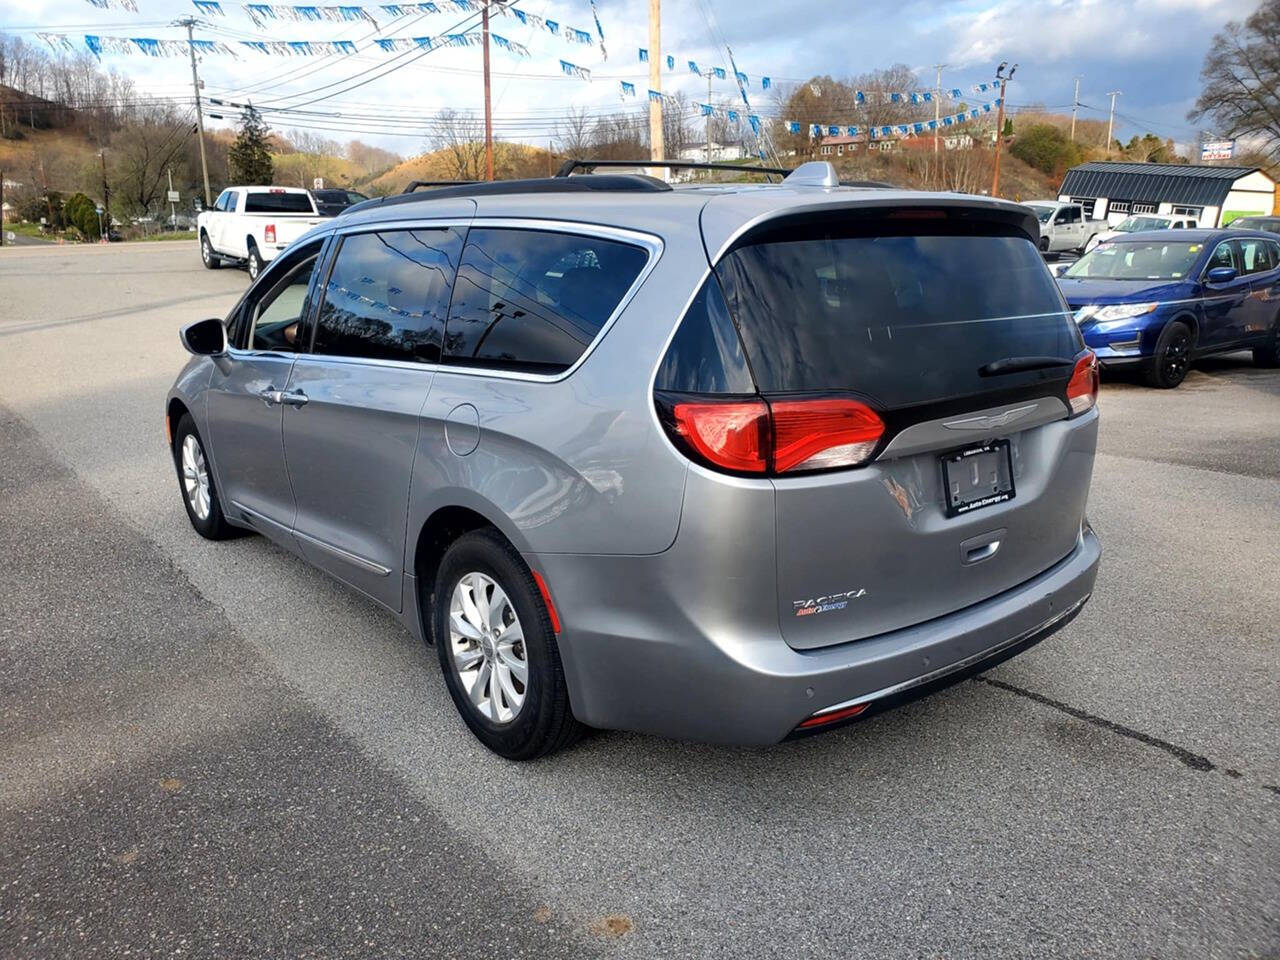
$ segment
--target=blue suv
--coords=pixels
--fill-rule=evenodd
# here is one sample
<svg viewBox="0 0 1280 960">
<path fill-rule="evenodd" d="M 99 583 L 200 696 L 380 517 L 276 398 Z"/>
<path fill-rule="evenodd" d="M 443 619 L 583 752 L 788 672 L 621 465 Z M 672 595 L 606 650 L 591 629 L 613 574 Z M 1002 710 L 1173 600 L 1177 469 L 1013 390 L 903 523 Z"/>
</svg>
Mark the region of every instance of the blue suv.
<svg viewBox="0 0 1280 960">
<path fill-rule="evenodd" d="M 1250 348 L 1258 366 L 1280 367 L 1280 238 L 1260 231 L 1186 229 L 1145 232 L 1119 236 L 1103 243 L 1064 270 L 1058 280 L 1086 342 L 1105 368 L 1139 367 L 1153 387 L 1178 387 L 1195 358 Z"/>
</svg>

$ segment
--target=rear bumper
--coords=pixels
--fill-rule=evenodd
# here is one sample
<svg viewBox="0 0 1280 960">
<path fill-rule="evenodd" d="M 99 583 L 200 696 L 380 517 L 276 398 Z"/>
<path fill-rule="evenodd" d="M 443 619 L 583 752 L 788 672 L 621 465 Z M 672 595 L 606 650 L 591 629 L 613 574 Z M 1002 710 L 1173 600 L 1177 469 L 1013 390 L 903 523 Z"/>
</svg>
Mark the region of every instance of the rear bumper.
<svg viewBox="0 0 1280 960">
<path fill-rule="evenodd" d="M 813 650 L 793 650 L 776 632 L 770 637 L 753 637 L 699 623 L 696 614 L 673 609 L 681 589 L 663 573 L 664 554 L 642 558 L 529 555 L 529 562 L 546 576 L 565 626 L 559 642 L 575 714 L 586 724 L 716 743 L 764 745 L 792 737 L 800 723 L 817 712 L 844 705 L 870 703 L 865 716 L 987 668 L 1050 636 L 1076 615 L 1092 593 L 1102 549 L 1095 535 L 1086 527 L 1069 556 L 1031 580 L 983 602 L 924 623 L 861 640 Z"/>
</svg>

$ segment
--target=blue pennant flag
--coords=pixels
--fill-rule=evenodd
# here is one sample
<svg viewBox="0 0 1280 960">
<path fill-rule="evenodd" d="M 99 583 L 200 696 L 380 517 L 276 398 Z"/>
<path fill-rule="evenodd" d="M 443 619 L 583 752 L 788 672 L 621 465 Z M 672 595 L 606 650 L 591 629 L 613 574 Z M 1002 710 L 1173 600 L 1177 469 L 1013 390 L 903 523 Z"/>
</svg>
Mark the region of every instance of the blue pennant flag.
<svg viewBox="0 0 1280 960">
<path fill-rule="evenodd" d="M 384 38 L 375 38 L 375 43 L 377 43 L 384 52 L 393 52 L 396 47 L 396 42 L 394 39 Z"/>
<path fill-rule="evenodd" d="M 763 90 L 768 90 L 771 86 L 771 78 L 767 76 L 761 76 L 761 86 Z"/>
<path fill-rule="evenodd" d="M 701 115 L 706 116 L 711 116 L 714 112 L 712 104 L 698 103 L 701 110 Z"/>
<path fill-rule="evenodd" d="M 313 21 L 318 21 L 324 19 L 318 7 L 312 6 L 294 6 L 293 8 L 296 12 L 297 16 L 304 20 Z"/>
<path fill-rule="evenodd" d="M 221 16 L 225 15 L 220 4 L 217 0 L 193 0 L 193 3 L 200 12 L 210 15 L 216 15 Z"/>
<path fill-rule="evenodd" d="M 129 38 L 145 55 L 156 57 L 160 56 L 159 44 L 157 40 L 152 38 Z"/>
<path fill-rule="evenodd" d="M 544 22 L 546 29 L 553 34 L 558 34 L 560 31 L 558 22 L 549 19 L 545 19 Z"/>
<path fill-rule="evenodd" d="M 668 55 L 666 58 L 666 65 L 668 70 L 674 70 L 676 65 L 675 62 L 675 57 L 672 55 Z"/>
<path fill-rule="evenodd" d="M 582 44 L 589 44 L 593 43 L 593 39 L 590 33 L 576 28 L 566 28 L 570 30 L 569 38 L 574 42 Z"/>
<path fill-rule="evenodd" d="M 951 126 L 953 123 L 953 117 L 947 116 L 941 119 L 944 126 Z"/>
<path fill-rule="evenodd" d="M 855 102 L 859 104 L 864 104 L 866 101 L 866 96 L 864 92 L 860 91 L 855 91 Z"/>
<path fill-rule="evenodd" d="M 899 124 L 896 128 L 897 132 L 901 135 L 906 136 L 909 132 L 909 127 L 904 124 Z"/>
<path fill-rule="evenodd" d="M 636 94 L 636 89 L 634 84 L 625 81 L 621 81 L 621 95 L 624 97 L 634 97 Z"/>
<path fill-rule="evenodd" d="M 714 67 L 713 71 L 715 78 L 720 79 L 726 79 L 727 75 L 725 69 L 721 67 Z"/>
<path fill-rule="evenodd" d="M 937 126 L 937 122 L 934 120 L 928 120 L 926 125 L 929 130 L 936 130 Z"/>
<path fill-rule="evenodd" d="M 649 53 L 647 49 L 643 48 L 639 48 L 638 52 L 639 56 L 639 62 L 649 62 Z"/>
<path fill-rule="evenodd" d="M 822 130 L 820 124 L 812 124 L 810 127 L 810 134 L 811 138 L 820 138 L 822 135 Z"/>
<path fill-rule="evenodd" d="M 913 104 L 920 104 L 920 97 L 918 93 L 912 92 L 910 95 L 910 102 Z"/>
<path fill-rule="evenodd" d="M 268 4 L 247 4 L 245 10 L 249 12 L 251 17 L 264 17 L 272 19 L 276 19 L 276 15 L 274 9 Z"/>
<path fill-rule="evenodd" d="M 977 118 L 979 116 L 980 112 L 977 108 L 970 110 L 969 115 L 971 119 Z"/>
<path fill-rule="evenodd" d="M 886 125 L 880 127 L 880 135 L 883 137 L 888 137 L 892 135 L 892 128 Z"/>
<path fill-rule="evenodd" d="M 256 51 L 264 54 L 269 53 L 265 42 L 261 41 L 246 41 L 242 40 L 241 43 L 245 46 Z"/>
<path fill-rule="evenodd" d="M 332 41 L 334 52 L 347 55 L 354 55 L 357 51 L 355 43 L 349 40 Z"/>
<path fill-rule="evenodd" d="M 801 124 L 798 122 L 792 121 L 788 123 L 788 131 L 792 134 L 799 134 L 801 131 Z"/>
<path fill-rule="evenodd" d="M 991 110 L 991 103 L 987 103 L 982 105 L 982 109 L 984 113 L 989 113 Z"/>
<path fill-rule="evenodd" d="M 952 98 L 957 99 L 963 96 L 962 91 L 958 88 L 952 88 L 949 93 Z"/>
<path fill-rule="evenodd" d="M 696 75 L 701 75 L 700 71 L 695 61 L 689 60 L 688 63 L 688 67 L 690 72 Z"/>
<path fill-rule="evenodd" d="M 997 107 L 1001 106 L 1003 102 L 1001 98 L 998 98 L 993 101 L 993 106 Z"/>
<path fill-rule="evenodd" d="M 856 126 L 850 126 L 846 128 L 846 135 L 850 137 L 856 137 L 858 129 Z"/>
<path fill-rule="evenodd" d="M 868 131 L 870 141 L 878 138 L 877 135 L 877 131 L 875 127 L 870 127 Z"/>
<path fill-rule="evenodd" d="M 652 102 L 662 102 L 663 97 L 660 91 L 649 89 L 648 94 L 649 100 Z"/>
<path fill-rule="evenodd" d="M 732 123 L 738 123 L 740 118 L 738 113 L 733 110 L 728 110 L 727 113 L 728 120 Z"/>
<path fill-rule="evenodd" d="M 742 72 L 735 71 L 735 79 L 744 86 L 749 84 L 748 75 Z"/>
<path fill-rule="evenodd" d="M 901 102 L 902 97 L 901 93 L 895 92 L 890 92 L 890 102 L 897 103 Z"/>
<path fill-rule="evenodd" d="M 757 115 L 751 114 L 748 118 L 749 123 L 754 133 L 759 134 L 761 127 L 760 119 Z"/>
<path fill-rule="evenodd" d="M 933 101 L 933 93 L 925 91 L 922 95 L 922 99 L 925 103 L 929 103 Z"/>
<path fill-rule="evenodd" d="M 412 38 L 413 42 L 420 48 L 425 49 L 431 49 L 434 45 L 434 39 L 428 36 L 421 36 Z"/>
<path fill-rule="evenodd" d="M 827 127 L 827 131 L 828 135 L 832 137 L 836 137 L 840 135 L 840 127 L 833 125 Z"/>
<path fill-rule="evenodd" d="M 913 123 L 913 129 L 914 133 L 918 134 L 922 133 L 924 129 L 924 125 L 920 122 Z"/>
<path fill-rule="evenodd" d="M 288 47 L 295 53 L 301 55 L 311 55 L 312 52 L 310 43 L 306 41 L 288 41 Z"/>
</svg>

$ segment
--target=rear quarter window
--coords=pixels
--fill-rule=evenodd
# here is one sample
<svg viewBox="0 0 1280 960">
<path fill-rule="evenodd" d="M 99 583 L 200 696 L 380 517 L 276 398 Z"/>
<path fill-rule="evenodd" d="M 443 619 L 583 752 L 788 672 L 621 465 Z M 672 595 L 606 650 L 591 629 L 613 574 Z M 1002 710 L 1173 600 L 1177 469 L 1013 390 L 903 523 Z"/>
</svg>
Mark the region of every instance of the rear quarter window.
<svg viewBox="0 0 1280 960">
<path fill-rule="evenodd" d="M 636 245 L 607 238 L 559 232 L 508 228 L 472 228 L 468 234 L 448 316 L 445 343 L 446 362 L 541 373 L 558 373 L 573 365 L 591 343 L 634 284 L 648 261 L 648 250 Z"/>
<path fill-rule="evenodd" d="M 882 410 L 935 402 L 1034 383 L 1047 378 L 1043 370 L 983 378 L 981 367 L 999 359 L 1034 356 L 1072 359 L 1083 347 L 1078 330 L 1035 245 L 1022 233 L 1004 226 L 903 220 L 792 227 L 766 235 L 731 252 L 716 268 L 758 387 L 764 393 L 845 391 L 860 394 Z"/>
<path fill-rule="evenodd" d="M 306 193 L 270 192 L 249 192 L 246 197 L 244 213 L 314 213 L 310 197 Z"/>
</svg>

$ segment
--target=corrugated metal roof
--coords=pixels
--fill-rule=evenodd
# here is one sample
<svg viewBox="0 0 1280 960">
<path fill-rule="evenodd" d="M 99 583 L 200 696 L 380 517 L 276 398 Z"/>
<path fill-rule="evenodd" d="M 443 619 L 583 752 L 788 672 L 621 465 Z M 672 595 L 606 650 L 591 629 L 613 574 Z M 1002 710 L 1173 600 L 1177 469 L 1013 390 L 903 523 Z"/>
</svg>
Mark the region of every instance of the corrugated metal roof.
<svg viewBox="0 0 1280 960">
<path fill-rule="evenodd" d="M 1258 171 L 1256 167 L 1212 166 L 1171 164 L 1111 162 L 1089 162 L 1068 170 L 1059 193 L 1073 197 L 1104 197 L 1129 201 L 1164 202 L 1201 206 L 1221 206 L 1236 180 Z"/>
</svg>

